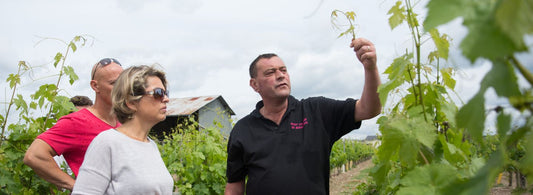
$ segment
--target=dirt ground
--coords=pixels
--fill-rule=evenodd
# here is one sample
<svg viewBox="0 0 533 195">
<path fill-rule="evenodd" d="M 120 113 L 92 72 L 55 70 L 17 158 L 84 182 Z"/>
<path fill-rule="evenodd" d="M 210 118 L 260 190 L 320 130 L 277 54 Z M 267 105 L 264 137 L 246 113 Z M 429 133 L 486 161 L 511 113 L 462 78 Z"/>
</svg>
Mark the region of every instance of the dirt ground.
<svg viewBox="0 0 533 195">
<path fill-rule="evenodd" d="M 353 192 L 356 186 L 354 185 L 348 185 L 351 183 L 355 183 L 353 182 L 359 183 L 363 180 L 364 176 L 359 176 L 359 175 L 363 169 L 364 170 L 373 166 L 372 161 L 373 160 L 367 160 L 360 163 L 354 168 L 344 173 L 338 174 L 340 175 L 332 176 L 330 179 L 330 195 L 351 194 L 351 192 Z"/>
<path fill-rule="evenodd" d="M 330 178 L 330 194 L 333 195 L 352 194 L 356 186 L 352 184 L 359 183 L 365 179 L 366 176 L 360 175 L 362 171 L 369 168 L 373 166 L 373 165 L 370 159 L 359 164 L 354 168 L 341 174 L 335 175 Z M 492 195 L 509 195 L 513 193 L 514 186 L 508 186 L 508 174 L 503 172 L 502 177 L 500 184 L 495 183 L 489 194 Z M 523 193 L 520 195 L 532 195 L 532 193 Z M 366 172 L 362 174 L 368 174 Z M 516 185 L 515 183 L 512 185 Z"/>
<path fill-rule="evenodd" d="M 502 174 L 502 178 L 500 184 L 499 184 L 495 182 L 494 187 L 491 189 L 490 194 L 491 195 L 507 195 L 512 194 L 513 191 L 516 185 L 516 180 L 514 180 L 513 185 L 514 186 L 508 186 L 509 182 L 509 176 L 507 172 L 505 172 Z M 532 193 L 521 193 L 521 195 L 532 195 Z"/>
</svg>

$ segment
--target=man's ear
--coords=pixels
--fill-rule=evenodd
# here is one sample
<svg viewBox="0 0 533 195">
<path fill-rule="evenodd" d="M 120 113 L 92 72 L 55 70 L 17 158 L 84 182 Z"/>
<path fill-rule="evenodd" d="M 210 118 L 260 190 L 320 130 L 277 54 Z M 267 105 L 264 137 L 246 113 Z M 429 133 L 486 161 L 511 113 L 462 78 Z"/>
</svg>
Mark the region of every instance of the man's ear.
<svg viewBox="0 0 533 195">
<path fill-rule="evenodd" d="M 98 85 L 98 81 L 94 80 L 91 80 L 90 83 L 91 88 L 97 93 L 99 92 Z"/>
<path fill-rule="evenodd" d="M 255 78 L 251 78 L 250 81 L 249 85 L 255 90 L 253 91 L 259 92 L 259 88 L 257 84 L 257 80 L 256 82 Z"/>
</svg>

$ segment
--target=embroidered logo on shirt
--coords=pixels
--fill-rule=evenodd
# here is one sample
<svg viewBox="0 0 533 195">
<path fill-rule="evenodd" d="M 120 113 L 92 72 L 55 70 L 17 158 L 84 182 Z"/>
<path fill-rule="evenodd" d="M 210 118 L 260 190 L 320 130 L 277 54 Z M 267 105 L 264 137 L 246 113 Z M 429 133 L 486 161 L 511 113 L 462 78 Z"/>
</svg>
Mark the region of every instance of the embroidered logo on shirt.
<svg viewBox="0 0 533 195">
<path fill-rule="evenodd" d="M 296 123 L 291 122 L 290 125 L 291 123 L 291 129 L 303 129 L 305 125 L 309 124 L 308 123 L 307 118 L 304 118 L 302 122 Z"/>
</svg>

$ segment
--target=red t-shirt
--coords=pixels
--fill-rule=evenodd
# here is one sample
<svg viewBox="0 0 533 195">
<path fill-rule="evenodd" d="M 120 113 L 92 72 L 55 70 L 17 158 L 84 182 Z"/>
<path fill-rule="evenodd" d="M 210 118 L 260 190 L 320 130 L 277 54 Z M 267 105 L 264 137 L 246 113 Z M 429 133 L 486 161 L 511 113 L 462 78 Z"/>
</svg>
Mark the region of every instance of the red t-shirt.
<svg viewBox="0 0 533 195">
<path fill-rule="evenodd" d="M 87 109 L 83 109 L 81 110 L 67 115 L 60 118 L 56 124 L 52 127 L 38 136 L 36 137 L 42 140 L 49 144 L 55 151 L 59 155 L 63 155 L 69 166 L 75 175 L 78 176 L 78 171 L 83 161 L 87 149 L 93 138 L 103 131 L 106 130 L 119 127 L 120 123 L 118 121 L 116 126 L 114 127 L 106 123 L 94 115 Z"/>
</svg>

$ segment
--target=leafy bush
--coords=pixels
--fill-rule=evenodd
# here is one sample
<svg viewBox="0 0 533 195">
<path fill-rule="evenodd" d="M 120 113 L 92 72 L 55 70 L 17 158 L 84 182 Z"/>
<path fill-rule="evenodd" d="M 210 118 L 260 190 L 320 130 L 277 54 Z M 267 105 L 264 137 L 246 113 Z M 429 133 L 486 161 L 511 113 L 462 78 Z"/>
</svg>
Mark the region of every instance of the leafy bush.
<svg viewBox="0 0 533 195">
<path fill-rule="evenodd" d="M 182 194 L 223 194 L 226 182 L 225 172 L 227 155 L 226 148 L 227 142 L 223 137 L 217 128 L 198 129 L 198 123 L 191 118 L 188 124 L 179 125 L 174 131 L 163 140 L 160 149 L 162 157 L 175 181 L 175 185 Z"/>
<path fill-rule="evenodd" d="M 18 62 L 18 72 L 15 74 L 10 74 L 6 80 L 13 92 L 7 105 L 7 109 L 5 114 L 0 115 L 0 120 L 2 131 L 0 135 L 0 194 L 69 194 L 60 190 L 55 186 L 45 181 L 36 175 L 31 168 L 23 164 L 24 154 L 35 138 L 35 137 L 49 128 L 62 116 L 67 114 L 74 109 L 74 105 L 69 102 L 69 98 L 64 96 L 58 95 L 60 90 L 59 85 L 62 79 L 68 78 L 70 84 L 79 79 L 71 66 L 65 64 L 65 60 L 69 52 L 75 52 L 78 44 L 84 45 L 86 41 L 85 37 L 75 36 L 70 42 L 66 43 L 66 51 L 64 54 L 59 52 L 55 55 L 53 66 L 59 69 L 59 73 L 56 76 L 58 81 L 54 84 L 44 83 L 34 93 L 27 97 L 17 93 L 17 86 L 21 86 L 21 77 L 34 69 L 24 61 Z M 14 106 L 18 114 L 18 119 L 16 123 L 8 124 L 8 120 L 12 106 Z M 42 112 L 45 116 L 37 116 Z"/>
</svg>

